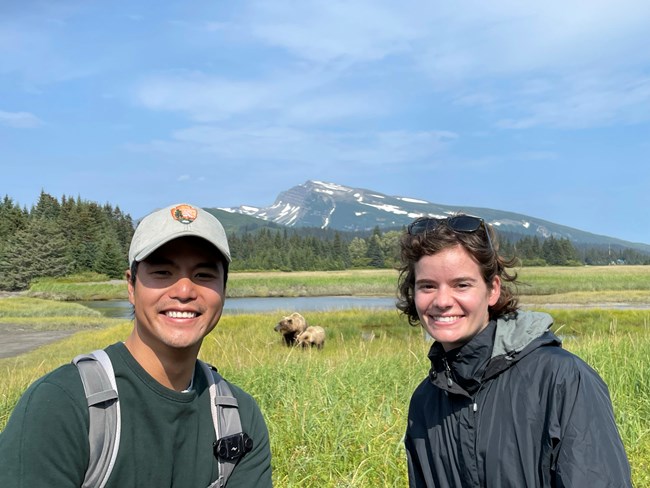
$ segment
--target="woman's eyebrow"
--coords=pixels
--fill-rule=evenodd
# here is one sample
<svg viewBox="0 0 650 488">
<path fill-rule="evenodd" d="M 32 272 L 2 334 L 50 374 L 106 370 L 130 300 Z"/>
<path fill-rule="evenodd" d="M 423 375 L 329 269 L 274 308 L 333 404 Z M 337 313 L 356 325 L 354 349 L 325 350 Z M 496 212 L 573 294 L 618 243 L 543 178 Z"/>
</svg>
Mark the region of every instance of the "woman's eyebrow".
<svg viewBox="0 0 650 488">
<path fill-rule="evenodd" d="M 466 281 L 474 282 L 479 281 L 477 278 L 469 276 L 459 276 L 453 278 L 447 281 L 454 283 L 457 282 L 468 282 Z M 421 282 L 434 282 L 438 281 L 432 278 L 423 277 L 416 280 L 415 281 L 416 283 Z"/>
</svg>

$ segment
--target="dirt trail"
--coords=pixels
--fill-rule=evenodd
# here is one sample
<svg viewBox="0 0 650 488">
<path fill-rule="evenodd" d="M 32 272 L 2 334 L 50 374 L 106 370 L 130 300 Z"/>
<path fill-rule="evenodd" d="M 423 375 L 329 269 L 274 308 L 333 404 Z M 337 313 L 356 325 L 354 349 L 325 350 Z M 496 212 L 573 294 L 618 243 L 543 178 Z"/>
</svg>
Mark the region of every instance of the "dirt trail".
<svg viewBox="0 0 650 488">
<path fill-rule="evenodd" d="M 41 346 L 65 338 L 75 332 L 74 330 L 44 331 L 37 331 L 26 329 L 16 325 L 10 324 L 0 324 L 0 358 L 13 357 L 28 352 Z"/>
<path fill-rule="evenodd" d="M 62 330 L 38 331 L 15 324 L 0 324 L 0 359 L 16 356 L 30 351 L 39 347 L 67 337 L 75 332 L 74 330 Z M 23 292 L 16 292 L 0 291 L 0 299 L 8 297 L 20 296 Z"/>
</svg>

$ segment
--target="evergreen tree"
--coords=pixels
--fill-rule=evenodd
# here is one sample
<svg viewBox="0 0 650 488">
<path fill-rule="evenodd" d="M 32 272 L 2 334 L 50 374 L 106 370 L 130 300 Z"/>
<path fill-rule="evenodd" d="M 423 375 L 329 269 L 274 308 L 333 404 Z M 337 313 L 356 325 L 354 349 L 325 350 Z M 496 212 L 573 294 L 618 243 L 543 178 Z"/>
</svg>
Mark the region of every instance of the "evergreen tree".
<svg viewBox="0 0 650 488">
<path fill-rule="evenodd" d="M 52 221 L 58 218 L 60 210 L 60 205 L 57 199 L 42 190 L 37 203 L 30 213 L 30 217 L 45 219 Z"/>
<path fill-rule="evenodd" d="M 366 255 L 368 262 L 369 266 L 376 268 L 384 268 L 384 257 L 380 241 L 380 236 L 376 234 L 373 234 L 368 241 L 368 245 Z"/>
<path fill-rule="evenodd" d="M 64 216 L 66 220 L 59 222 L 71 244 L 70 248 L 71 258 L 74 265 L 73 272 L 78 272 L 93 269 L 96 259 L 99 241 L 105 236 L 100 232 L 105 229 L 103 220 L 96 204 L 81 201 L 81 199 L 77 199 L 75 206 L 70 213 Z"/>
<path fill-rule="evenodd" d="M 25 210 L 20 208 L 9 196 L 5 196 L 3 200 L 0 203 L 0 253 L 8 240 L 17 232 L 23 229 L 27 226 L 29 213 Z"/>
<path fill-rule="evenodd" d="M 127 258 L 126 260 L 120 244 L 116 236 L 106 236 L 99 244 L 97 254 L 94 265 L 93 270 L 98 273 L 104 274 L 113 279 L 118 279 L 123 277 L 128 265 Z"/>
<path fill-rule="evenodd" d="M 43 218 L 31 219 L 27 227 L 17 233 L 9 239 L 0 259 L 0 288 L 7 290 L 22 290 L 28 287 L 32 280 L 39 277 L 52 277 L 63 276 L 69 272 L 70 264 L 68 257 L 66 240 L 56 223 Z"/>
<path fill-rule="evenodd" d="M 398 231 L 388 231 L 380 237 L 380 245 L 384 259 L 384 266 L 393 268 L 398 264 L 400 259 L 399 252 L 399 240 L 402 233 Z"/>
<path fill-rule="evenodd" d="M 366 241 L 362 238 L 357 237 L 353 238 L 348 247 L 351 260 L 352 267 L 364 267 L 368 266 L 369 260 L 367 256 L 368 247 Z"/>
<path fill-rule="evenodd" d="M 542 256 L 549 265 L 564 266 L 578 263 L 578 253 L 569 240 L 564 238 L 557 239 L 551 235 L 550 237 L 546 239 L 542 245 Z"/>
<path fill-rule="evenodd" d="M 351 260 L 348 248 L 343 241 L 341 234 L 337 231 L 334 236 L 334 240 L 332 246 L 333 258 L 337 264 L 337 269 L 345 269 L 349 268 L 351 264 Z"/>
</svg>

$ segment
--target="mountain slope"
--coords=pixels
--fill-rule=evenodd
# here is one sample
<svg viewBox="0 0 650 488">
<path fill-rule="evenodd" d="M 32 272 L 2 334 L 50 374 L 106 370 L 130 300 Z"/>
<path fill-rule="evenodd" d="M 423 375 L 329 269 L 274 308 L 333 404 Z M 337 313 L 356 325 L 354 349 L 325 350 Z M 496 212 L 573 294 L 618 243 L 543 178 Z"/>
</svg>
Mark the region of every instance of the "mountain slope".
<svg viewBox="0 0 650 488">
<path fill-rule="evenodd" d="M 611 237 L 594 234 L 522 214 L 486 208 L 443 205 L 407 197 L 389 196 L 372 190 L 348 187 L 331 183 L 311 180 L 280 193 L 271 206 L 260 208 L 245 205 L 235 208 L 224 208 L 220 210 L 250 216 L 290 227 L 315 227 L 351 231 L 369 230 L 377 226 L 382 229 L 401 228 L 420 216 L 445 217 L 452 213 L 463 212 L 479 216 L 497 228 L 500 232 L 522 236 L 566 238 L 578 245 L 608 246 L 623 247 L 650 253 L 650 245 L 629 242 Z"/>
</svg>

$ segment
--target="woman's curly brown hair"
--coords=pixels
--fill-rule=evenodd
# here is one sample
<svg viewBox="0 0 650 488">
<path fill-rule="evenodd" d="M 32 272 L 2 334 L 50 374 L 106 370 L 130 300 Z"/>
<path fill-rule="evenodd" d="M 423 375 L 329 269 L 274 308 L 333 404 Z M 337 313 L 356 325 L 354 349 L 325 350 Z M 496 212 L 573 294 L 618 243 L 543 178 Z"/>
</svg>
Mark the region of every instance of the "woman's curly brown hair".
<svg viewBox="0 0 650 488">
<path fill-rule="evenodd" d="M 397 308 L 406 315 L 410 324 L 415 326 L 419 324 L 419 319 L 414 301 L 415 265 L 423 256 L 436 254 L 442 250 L 459 245 L 463 247 L 478 264 L 485 283 L 490 287 L 494 277 L 499 276 L 501 280 L 501 291 L 499 299 L 494 305 L 489 307 L 489 314 L 491 319 L 517 311 L 519 301 L 512 288 L 517 282 L 517 272 L 507 270 L 515 266 L 518 261 L 514 258 L 506 259 L 498 254 L 498 242 L 496 233 L 485 221 L 475 232 L 458 232 L 445 225 L 443 220 L 436 228 L 417 235 L 411 235 L 406 230 L 400 239 L 400 251 L 401 263 L 399 268 Z"/>
</svg>

